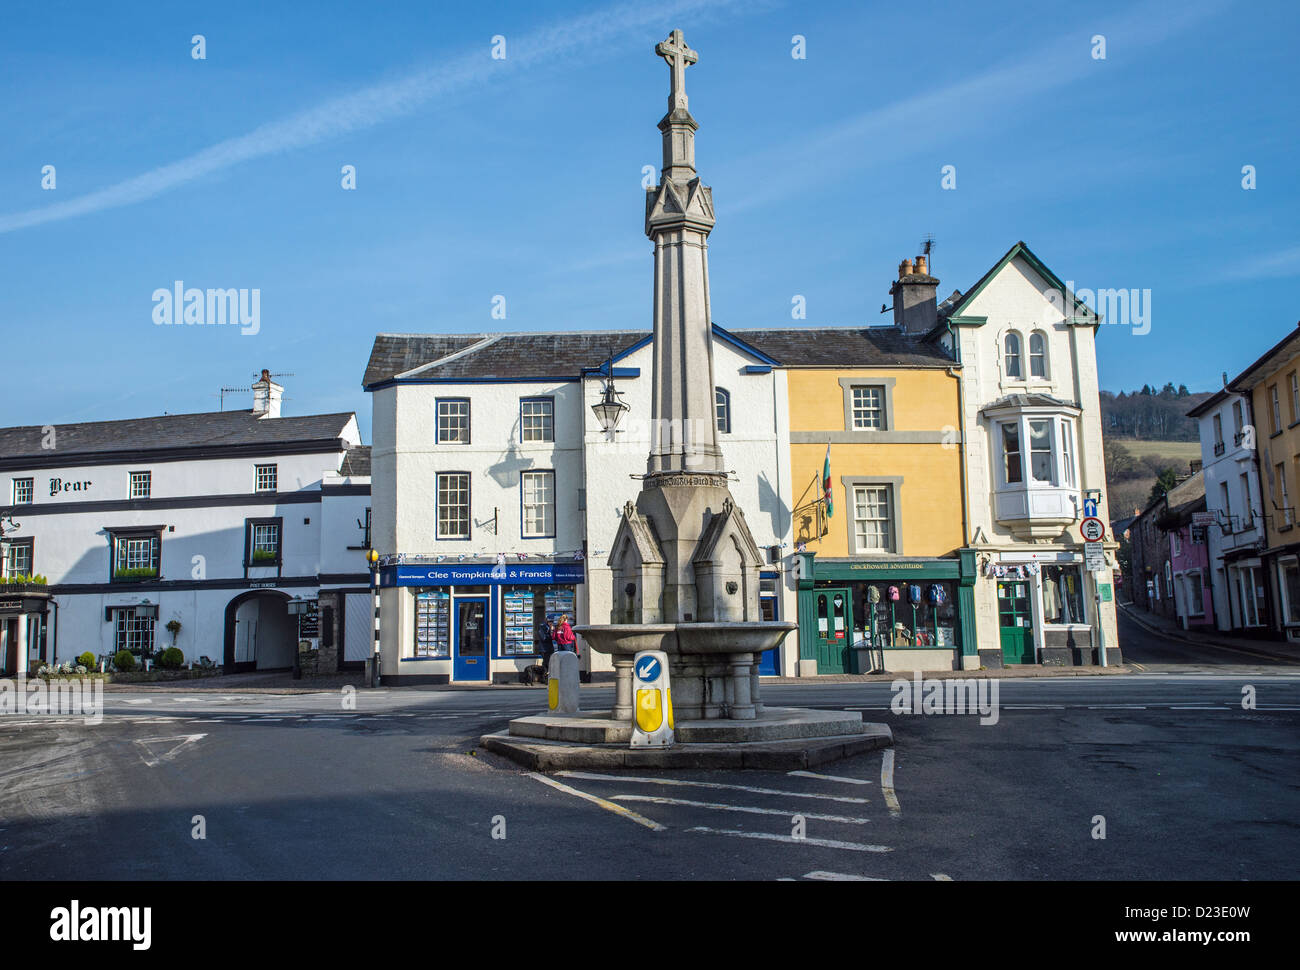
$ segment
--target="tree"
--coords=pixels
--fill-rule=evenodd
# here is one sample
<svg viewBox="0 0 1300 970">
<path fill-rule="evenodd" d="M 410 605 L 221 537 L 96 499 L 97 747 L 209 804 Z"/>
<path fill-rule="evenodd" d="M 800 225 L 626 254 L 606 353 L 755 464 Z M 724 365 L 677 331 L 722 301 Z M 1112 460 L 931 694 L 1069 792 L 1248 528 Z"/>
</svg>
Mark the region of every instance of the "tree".
<svg viewBox="0 0 1300 970">
<path fill-rule="evenodd" d="M 1106 479 L 1109 484 L 1142 476 L 1143 470 L 1138 461 L 1126 447 L 1116 442 L 1106 442 L 1104 446 L 1104 463 Z"/>
<path fill-rule="evenodd" d="M 1165 467 L 1160 472 L 1149 493 L 1148 500 L 1148 506 L 1164 495 L 1178 483 L 1178 473 L 1173 467 Z"/>
</svg>

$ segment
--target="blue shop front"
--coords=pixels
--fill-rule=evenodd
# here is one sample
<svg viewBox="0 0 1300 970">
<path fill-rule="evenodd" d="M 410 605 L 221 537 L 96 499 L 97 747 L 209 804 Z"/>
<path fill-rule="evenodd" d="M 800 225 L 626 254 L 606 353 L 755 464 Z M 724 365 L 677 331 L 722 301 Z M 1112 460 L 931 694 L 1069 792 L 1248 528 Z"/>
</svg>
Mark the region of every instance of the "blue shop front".
<svg viewBox="0 0 1300 970">
<path fill-rule="evenodd" d="M 399 563 L 380 567 L 382 672 L 385 683 L 514 683 L 528 666 L 540 663 L 542 631 L 546 623 L 567 615 L 572 626 L 577 624 L 578 592 L 586 577 L 583 561 L 560 562 L 474 563 Z"/>
</svg>

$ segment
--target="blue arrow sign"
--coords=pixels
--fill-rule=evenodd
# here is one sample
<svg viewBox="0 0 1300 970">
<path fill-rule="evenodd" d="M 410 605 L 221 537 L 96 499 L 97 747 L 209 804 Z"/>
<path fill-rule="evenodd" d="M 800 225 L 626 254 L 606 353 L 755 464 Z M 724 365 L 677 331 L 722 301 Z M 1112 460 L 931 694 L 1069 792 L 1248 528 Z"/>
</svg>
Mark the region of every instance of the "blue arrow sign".
<svg viewBox="0 0 1300 970">
<path fill-rule="evenodd" d="M 1083 503 L 1084 513 L 1084 517 L 1097 517 L 1098 513 L 1098 501 L 1090 498 L 1085 498 Z"/>
<path fill-rule="evenodd" d="M 656 657 L 647 657 L 636 664 L 636 675 L 638 679 L 644 682 L 649 682 L 658 678 L 660 671 L 660 663 Z"/>
</svg>

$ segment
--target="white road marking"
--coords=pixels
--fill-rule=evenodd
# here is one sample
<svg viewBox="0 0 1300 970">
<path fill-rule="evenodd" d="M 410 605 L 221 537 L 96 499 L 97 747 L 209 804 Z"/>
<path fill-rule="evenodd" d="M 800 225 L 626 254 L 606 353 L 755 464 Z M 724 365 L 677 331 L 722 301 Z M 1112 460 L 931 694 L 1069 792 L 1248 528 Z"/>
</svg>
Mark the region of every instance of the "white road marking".
<svg viewBox="0 0 1300 970">
<path fill-rule="evenodd" d="M 689 832 L 723 835 L 735 837 L 775 841 L 795 845 L 810 845 L 819 847 L 879 853 L 889 852 L 893 849 L 889 846 L 856 843 L 806 837 L 799 839 L 786 835 L 758 832 L 718 829 L 702 826 L 698 826 L 687 830 Z"/>
<path fill-rule="evenodd" d="M 1000 705 L 1004 709 L 1044 710 L 1052 709 L 1059 710 L 1066 709 L 1064 705 Z"/>
<path fill-rule="evenodd" d="M 174 737 L 160 738 L 138 739 L 134 742 L 141 747 L 144 753 L 140 755 L 145 764 L 150 767 L 154 767 L 163 761 L 172 761 L 182 749 L 204 738 L 207 734 L 194 734 Z M 169 742 L 179 742 L 174 744 L 163 754 L 157 755 L 151 750 L 150 745 L 162 745 Z"/>
<path fill-rule="evenodd" d="M 1093 710 L 1145 710 L 1147 707 L 1140 705 L 1115 705 L 1089 705 L 1086 709 Z"/>
<path fill-rule="evenodd" d="M 128 704 L 137 705 L 147 705 L 152 703 L 152 699 L 125 699 L 124 702 Z"/>
<path fill-rule="evenodd" d="M 894 762 L 894 748 L 886 748 L 882 757 L 881 784 L 882 794 L 889 809 L 891 817 L 896 818 L 901 817 L 901 808 L 893 784 Z"/>
<path fill-rule="evenodd" d="M 649 777 L 609 775 L 577 771 L 560 771 L 561 776 L 590 780 L 712 788 L 713 789 L 742 791 L 754 794 L 776 795 L 795 798 L 808 798 L 858 804 L 869 804 L 868 799 L 783 790 L 779 790 L 722 783 Z"/>
<path fill-rule="evenodd" d="M 803 770 L 796 770 L 786 773 L 791 776 L 805 777 L 858 785 L 868 785 L 872 783 L 871 781 L 839 776 L 821 774 Z"/>
<path fill-rule="evenodd" d="M 819 870 L 807 873 L 803 877 L 804 879 L 824 881 L 889 881 L 882 878 L 831 872 Z"/>
<path fill-rule="evenodd" d="M 678 805 L 744 813 L 774 815 L 788 818 L 800 813 L 806 819 L 848 824 L 867 824 L 870 819 L 803 812 L 799 813 L 784 810 L 744 806 L 737 806 L 721 803 L 703 802 L 655 796 L 621 794 L 611 796 L 614 801 L 633 801 L 669 805 Z"/>
<path fill-rule="evenodd" d="M 1169 710 L 1187 710 L 1210 711 L 1219 711 L 1226 710 L 1224 706 L 1207 707 L 1205 706 L 1171 706 Z"/>
<path fill-rule="evenodd" d="M 945 874 L 941 873 L 935 873 L 931 875 L 932 879 L 939 881 L 953 881 L 951 877 Z"/>
<path fill-rule="evenodd" d="M 665 831 L 666 827 L 624 807 L 594 795 L 578 790 L 539 773 L 530 772 L 526 775 L 556 789 L 591 802 L 607 810 L 636 822 L 655 831 Z"/>
</svg>

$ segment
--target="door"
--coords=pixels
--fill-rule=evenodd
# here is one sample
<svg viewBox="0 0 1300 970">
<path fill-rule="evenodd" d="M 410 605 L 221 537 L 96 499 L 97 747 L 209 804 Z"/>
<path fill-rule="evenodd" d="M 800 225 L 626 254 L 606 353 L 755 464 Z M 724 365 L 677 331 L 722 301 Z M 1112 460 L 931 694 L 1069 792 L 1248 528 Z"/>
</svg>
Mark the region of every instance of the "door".
<svg viewBox="0 0 1300 970">
<path fill-rule="evenodd" d="M 455 599 L 454 679 L 458 681 L 485 681 L 489 679 L 489 662 L 487 653 L 488 601 L 486 597 L 467 597 Z"/>
<path fill-rule="evenodd" d="M 256 616 L 239 621 L 236 636 L 235 663 L 255 663 L 256 659 L 257 628 L 258 622 Z"/>
<path fill-rule="evenodd" d="M 760 612 L 762 621 L 774 621 L 779 619 L 778 598 L 778 576 L 774 573 L 760 573 Z M 762 653 L 759 660 L 759 674 L 773 676 L 780 675 L 780 646 L 769 649 Z"/>
<path fill-rule="evenodd" d="M 1031 585 L 1028 580 L 997 582 L 998 610 L 1003 664 L 1031 664 L 1035 662 L 1032 613 L 1030 593 Z"/>
<path fill-rule="evenodd" d="M 852 615 L 848 588 L 815 589 L 816 645 L 819 674 L 848 673 L 852 669 L 849 654 L 851 643 Z"/>
</svg>

